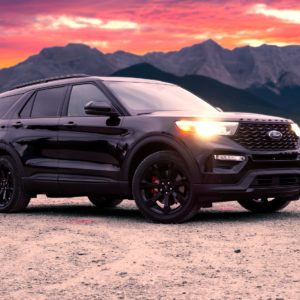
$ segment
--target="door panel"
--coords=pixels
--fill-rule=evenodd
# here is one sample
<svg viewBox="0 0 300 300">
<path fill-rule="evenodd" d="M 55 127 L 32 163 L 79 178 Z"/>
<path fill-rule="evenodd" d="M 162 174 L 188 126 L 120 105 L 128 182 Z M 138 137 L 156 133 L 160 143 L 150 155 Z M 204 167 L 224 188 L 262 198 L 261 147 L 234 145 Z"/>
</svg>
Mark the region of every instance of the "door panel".
<svg viewBox="0 0 300 300">
<path fill-rule="evenodd" d="M 13 119 L 9 121 L 10 142 L 15 150 L 17 151 L 23 163 L 26 177 L 29 177 L 41 173 L 57 173 L 58 159 L 57 139 L 58 131 L 58 118 L 44 118 L 38 119 Z"/>
<path fill-rule="evenodd" d="M 79 175 L 97 177 L 106 180 L 118 178 L 120 167 L 120 161 L 124 152 L 124 145 L 122 145 L 123 135 L 126 135 L 126 130 L 120 127 L 122 119 L 118 118 L 111 124 L 109 117 L 95 116 L 88 117 L 64 117 L 60 119 L 59 126 L 59 145 L 60 149 L 59 168 L 60 177 L 63 178 L 63 175 Z"/>
</svg>

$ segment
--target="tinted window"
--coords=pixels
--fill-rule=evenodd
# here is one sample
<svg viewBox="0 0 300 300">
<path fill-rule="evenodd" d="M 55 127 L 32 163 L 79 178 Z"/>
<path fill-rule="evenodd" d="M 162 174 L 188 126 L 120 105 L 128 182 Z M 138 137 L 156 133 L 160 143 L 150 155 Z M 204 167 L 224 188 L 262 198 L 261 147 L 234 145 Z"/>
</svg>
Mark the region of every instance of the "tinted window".
<svg viewBox="0 0 300 300">
<path fill-rule="evenodd" d="M 71 94 L 70 99 L 68 110 L 68 116 L 84 116 L 86 115 L 84 109 L 85 105 L 89 102 L 92 101 L 104 101 L 109 103 L 109 100 L 107 98 L 99 88 L 92 84 L 81 84 L 83 85 L 79 85 L 73 86 Z"/>
<path fill-rule="evenodd" d="M 60 107 L 64 99 L 66 88 L 64 87 L 60 87 L 58 88 L 54 88 L 42 90 L 37 92 L 33 106 L 31 114 L 31 117 L 35 118 L 40 117 L 53 117 L 58 116 L 59 110 Z"/>
<path fill-rule="evenodd" d="M 24 119 L 25 118 L 30 118 L 31 111 L 35 96 L 35 95 L 34 93 L 26 103 L 25 106 L 24 106 L 19 114 L 20 117 Z"/>
<path fill-rule="evenodd" d="M 9 97 L 0 98 L 0 118 L 2 118 L 8 111 L 13 105 L 22 95 L 18 94 L 20 95 L 9 96 Z"/>
</svg>

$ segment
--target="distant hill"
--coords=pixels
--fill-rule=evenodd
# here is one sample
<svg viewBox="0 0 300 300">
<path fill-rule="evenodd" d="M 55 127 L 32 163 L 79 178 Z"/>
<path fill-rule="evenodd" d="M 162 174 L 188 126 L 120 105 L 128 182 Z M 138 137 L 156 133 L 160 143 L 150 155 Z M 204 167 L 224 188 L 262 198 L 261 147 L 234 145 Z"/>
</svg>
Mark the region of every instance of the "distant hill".
<svg viewBox="0 0 300 300">
<path fill-rule="evenodd" d="M 298 76 L 293 73 L 284 73 L 279 79 L 276 83 L 270 82 L 263 85 L 255 85 L 246 90 L 255 95 L 264 99 L 269 103 L 278 107 L 283 110 L 288 111 L 291 117 L 295 119 L 300 120 L 300 76 Z"/>
<path fill-rule="evenodd" d="M 158 69 L 149 64 L 144 63 L 138 64 L 113 73 L 112 76 L 130 77 L 134 77 L 159 80 L 176 84 L 189 90 L 207 101 L 214 106 L 222 108 L 225 111 L 236 111 L 257 112 L 278 115 L 284 115 L 288 117 L 290 113 L 289 111 L 285 111 L 259 97 L 254 95 L 250 92 L 232 87 L 207 77 L 198 75 L 176 76 Z"/>
</svg>

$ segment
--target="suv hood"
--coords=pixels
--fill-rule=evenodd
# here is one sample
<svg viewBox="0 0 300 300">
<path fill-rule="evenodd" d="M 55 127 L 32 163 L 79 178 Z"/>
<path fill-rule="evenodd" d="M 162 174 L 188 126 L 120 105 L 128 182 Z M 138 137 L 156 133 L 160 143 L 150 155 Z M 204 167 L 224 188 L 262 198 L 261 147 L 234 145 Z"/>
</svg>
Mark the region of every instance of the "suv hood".
<svg viewBox="0 0 300 300">
<path fill-rule="evenodd" d="M 249 121 L 258 122 L 287 122 L 292 123 L 292 120 L 280 117 L 260 114 L 251 113 L 231 112 L 220 112 L 216 111 L 216 113 L 209 113 L 205 112 L 202 114 L 194 114 L 190 112 L 184 111 L 160 111 L 154 112 L 147 116 L 175 117 L 189 119 L 207 120 L 230 121 L 238 121 L 245 122 Z"/>
</svg>

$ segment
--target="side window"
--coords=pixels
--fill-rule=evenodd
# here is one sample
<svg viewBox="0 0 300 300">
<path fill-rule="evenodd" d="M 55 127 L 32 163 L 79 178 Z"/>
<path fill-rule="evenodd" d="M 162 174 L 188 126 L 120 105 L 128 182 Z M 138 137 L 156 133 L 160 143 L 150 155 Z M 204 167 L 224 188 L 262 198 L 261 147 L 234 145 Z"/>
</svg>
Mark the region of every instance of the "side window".
<svg viewBox="0 0 300 300">
<path fill-rule="evenodd" d="M 19 114 L 20 118 L 24 119 L 29 118 L 30 118 L 30 116 L 32 108 L 33 102 L 34 102 L 35 94 L 33 94 L 23 107 L 20 113 Z"/>
<path fill-rule="evenodd" d="M 60 106 L 61 106 L 65 96 L 66 91 L 66 87 L 60 87 L 56 88 L 53 88 L 41 90 L 37 92 L 35 98 L 31 113 L 31 117 L 33 118 L 50 117 L 54 117 L 58 116 Z"/>
<path fill-rule="evenodd" d="M 68 111 L 68 116 L 86 116 L 86 114 L 84 110 L 85 105 L 89 102 L 92 101 L 104 101 L 108 103 L 110 103 L 110 102 L 104 94 L 99 88 L 92 84 L 82 84 L 80 85 L 76 85 L 72 87 L 69 104 Z"/>
<path fill-rule="evenodd" d="M 0 118 L 4 117 L 5 115 L 8 111 L 14 104 L 22 95 L 23 94 L 21 94 L 17 95 L 11 96 L 0 98 Z"/>
</svg>

